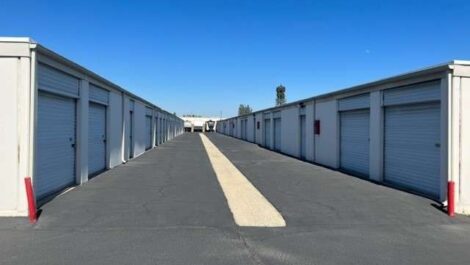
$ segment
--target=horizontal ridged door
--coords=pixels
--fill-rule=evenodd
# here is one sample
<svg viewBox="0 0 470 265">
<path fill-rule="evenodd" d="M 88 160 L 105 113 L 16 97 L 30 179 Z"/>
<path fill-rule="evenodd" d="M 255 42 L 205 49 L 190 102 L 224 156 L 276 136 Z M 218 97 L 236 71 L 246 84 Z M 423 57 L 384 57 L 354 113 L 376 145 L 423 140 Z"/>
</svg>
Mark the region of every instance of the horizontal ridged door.
<svg viewBox="0 0 470 265">
<path fill-rule="evenodd" d="M 38 199 L 43 198 L 64 188 L 75 183 L 75 155 L 76 103 L 74 99 L 52 95 L 44 92 L 39 92 L 38 98 L 37 127 L 37 138 L 36 169 L 34 179 L 34 186 L 36 195 Z"/>
<path fill-rule="evenodd" d="M 46 91 L 56 93 L 63 95 L 74 97 L 78 97 L 79 93 L 79 79 L 72 76 L 68 74 L 54 68 L 44 64 L 38 64 L 38 89 Z"/>
<path fill-rule="evenodd" d="M 359 110 L 357 111 L 348 111 L 340 113 L 340 166 L 343 170 L 363 176 L 369 176 L 369 115 L 369 110 Z"/>
<path fill-rule="evenodd" d="M 428 104 L 413 105 L 390 107 L 385 108 L 385 134 L 384 167 L 384 176 L 386 181 L 430 195 L 434 197 L 438 197 L 440 190 L 440 104 L 436 103 Z"/>
<path fill-rule="evenodd" d="M 269 119 L 265 119 L 264 122 L 264 146 L 270 149 L 271 147 L 271 120 Z"/>
<path fill-rule="evenodd" d="M 89 175 L 93 175 L 99 172 L 104 170 L 106 167 L 106 106 L 90 102 L 89 107 L 89 121 L 88 125 L 89 129 L 88 138 L 88 167 Z"/>
<path fill-rule="evenodd" d="M 150 149 L 152 144 L 152 117 L 150 116 L 145 116 L 145 120 L 146 138 L 146 143 L 145 147 L 146 149 Z"/>
</svg>

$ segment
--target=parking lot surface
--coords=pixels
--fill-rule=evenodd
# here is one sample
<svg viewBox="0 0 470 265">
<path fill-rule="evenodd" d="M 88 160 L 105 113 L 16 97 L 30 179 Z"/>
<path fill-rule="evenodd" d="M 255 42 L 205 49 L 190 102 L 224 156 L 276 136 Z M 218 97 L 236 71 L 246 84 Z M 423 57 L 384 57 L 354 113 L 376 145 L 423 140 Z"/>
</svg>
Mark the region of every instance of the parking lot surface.
<svg viewBox="0 0 470 265">
<path fill-rule="evenodd" d="M 31 226 L 25 218 L 0 218 L 0 264 L 218 264 L 447 264 L 470 264 L 470 218 L 463 216 L 451 218 L 437 208 L 434 201 L 272 152 L 256 145 L 218 134 L 208 132 L 207 137 L 280 213 L 286 222 L 286 227 L 241 227 L 236 224 L 199 134 L 186 133 L 128 162 L 97 176 L 87 183 L 57 197 L 41 207 L 41 215 L 37 224 Z"/>
</svg>

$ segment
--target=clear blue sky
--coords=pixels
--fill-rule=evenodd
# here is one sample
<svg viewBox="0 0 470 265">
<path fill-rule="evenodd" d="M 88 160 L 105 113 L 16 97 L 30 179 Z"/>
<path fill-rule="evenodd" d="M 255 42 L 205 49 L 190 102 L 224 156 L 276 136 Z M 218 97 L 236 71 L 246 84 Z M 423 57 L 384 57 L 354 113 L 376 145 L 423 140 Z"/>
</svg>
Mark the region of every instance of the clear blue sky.
<svg viewBox="0 0 470 265">
<path fill-rule="evenodd" d="M 191 113 L 219 116 L 221 111 L 224 117 L 235 115 L 241 102 L 257 109 L 273 106 L 275 98 L 275 87 L 282 82 L 287 88 L 287 100 L 292 101 L 330 91 L 454 59 L 470 59 L 470 1 L 366 1 L 259 1 L 251 0 L 227 1 L 221 0 L 177 1 L 30 1 L 0 0 L 0 36 L 29 36 L 46 46 L 168 110 L 180 114 Z"/>
</svg>

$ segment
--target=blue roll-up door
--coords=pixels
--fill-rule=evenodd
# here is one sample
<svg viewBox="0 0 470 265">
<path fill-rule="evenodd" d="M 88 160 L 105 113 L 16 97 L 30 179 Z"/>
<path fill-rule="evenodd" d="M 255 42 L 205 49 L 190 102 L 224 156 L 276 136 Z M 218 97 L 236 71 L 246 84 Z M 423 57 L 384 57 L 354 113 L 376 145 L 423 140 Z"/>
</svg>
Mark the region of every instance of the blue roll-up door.
<svg viewBox="0 0 470 265">
<path fill-rule="evenodd" d="M 89 120 L 88 125 L 89 129 L 88 136 L 88 167 L 89 175 L 93 175 L 97 173 L 106 169 L 106 106 L 99 104 L 90 102 L 89 107 Z"/>
<path fill-rule="evenodd" d="M 75 163 L 76 159 L 75 155 L 76 133 L 76 100 L 72 98 L 58 96 L 40 91 L 38 95 L 37 124 L 37 138 L 36 167 L 34 178 L 34 183 L 35 193 L 38 199 L 45 197 L 75 183 Z"/>
<path fill-rule="evenodd" d="M 384 177 L 386 181 L 430 195 L 437 198 L 440 193 L 440 103 L 426 103 L 420 104 L 385 107 L 385 116 Z"/>
<path fill-rule="evenodd" d="M 264 122 L 264 146 L 270 149 L 271 149 L 271 119 L 265 119 Z"/>
<path fill-rule="evenodd" d="M 343 170 L 363 176 L 369 176 L 369 120 L 370 114 L 368 109 L 366 110 L 345 111 L 340 113 L 340 166 Z"/>
<path fill-rule="evenodd" d="M 145 125 L 146 139 L 145 146 L 146 150 L 150 149 L 152 146 L 152 117 L 150 116 L 145 116 Z"/>
</svg>

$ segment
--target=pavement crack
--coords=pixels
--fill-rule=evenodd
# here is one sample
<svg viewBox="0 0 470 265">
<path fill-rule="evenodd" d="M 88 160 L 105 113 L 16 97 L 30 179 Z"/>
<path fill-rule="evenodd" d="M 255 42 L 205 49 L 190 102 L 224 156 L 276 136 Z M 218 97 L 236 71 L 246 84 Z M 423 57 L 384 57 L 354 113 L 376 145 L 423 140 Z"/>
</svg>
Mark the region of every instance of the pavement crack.
<svg viewBox="0 0 470 265">
<path fill-rule="evenodd" d="M 265 263 L 263 263 L 261 259 L 254 250 L 250 247 L 248 243 L 241 233 L 240 233 L 238 229 L 234 229 L 237 234 L 244 247 L 248 252 L 250 259 L 255 263 L 253 264 L 261 265 L 265 265 Z"/>
</svg>

